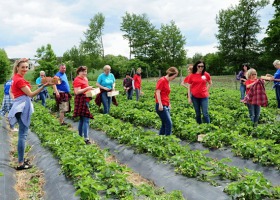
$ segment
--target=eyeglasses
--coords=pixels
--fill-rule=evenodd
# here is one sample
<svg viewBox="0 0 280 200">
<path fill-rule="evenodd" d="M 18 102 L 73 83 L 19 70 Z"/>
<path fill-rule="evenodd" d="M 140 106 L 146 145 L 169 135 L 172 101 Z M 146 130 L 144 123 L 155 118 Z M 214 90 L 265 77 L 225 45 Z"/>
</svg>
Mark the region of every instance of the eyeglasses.
<svg viewBox="0 0 280 200">
<path fill-rule="evenodd" d="M 199 65 L 196 67 L 200 68 L 204 68 L 204 65 Z"/>
<path fill-rule="evenodd" d="M 253 75 L 258 75 L 256 74 L 250 74 Z"/>
</svg>

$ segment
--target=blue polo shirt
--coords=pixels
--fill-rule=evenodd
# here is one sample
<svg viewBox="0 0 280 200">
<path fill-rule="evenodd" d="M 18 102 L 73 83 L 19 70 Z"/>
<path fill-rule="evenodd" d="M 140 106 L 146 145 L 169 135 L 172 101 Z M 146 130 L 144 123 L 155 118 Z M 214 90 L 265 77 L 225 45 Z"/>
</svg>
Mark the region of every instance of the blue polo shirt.
<svg viewBox="0 0 280 200">
<path fill-rule="evenodd" d="M 276 79 L 280 79 L 280 69 L 278 69 L 274 75 L 275 80 Z M 276 81 L 274 81 L 274 86 L 279 85 L 280 85 L 280 82 Z"/>
<path fill-rule="evenodd" d="M 110 89 L 113 89 L 113 83 L 115 82 L 115 78 L 113 74 L 111 73 L 110 72 L 107 76 L 105 73 L 103 73 L 99 75 L 97 81 L 101 86 L 106 87 Z"/>
<path fill-rule="evenodd" d="M 65 73 L 58 72 L 54 75 L 60 78 L 61 82 L 61 84 L 57 84 L 56 86 L 58 90 L 64 92 L 68 93 L 70 92 L 70 88 L 67 77 Z"/>
</svg>

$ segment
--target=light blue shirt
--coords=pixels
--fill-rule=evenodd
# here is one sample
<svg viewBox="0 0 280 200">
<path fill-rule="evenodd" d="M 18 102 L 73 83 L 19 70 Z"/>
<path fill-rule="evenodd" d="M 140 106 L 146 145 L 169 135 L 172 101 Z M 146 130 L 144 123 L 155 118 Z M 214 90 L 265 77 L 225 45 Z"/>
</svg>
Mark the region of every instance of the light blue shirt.
<svg viewBox="0 0 280 200">
<path fill-rule="evenodd" d="M 107 76 L 105 73 L 103 73 L 99 75 L 97 81 L 101 86 L 106 87 L 110 89 L 113 89 L 113 83 L 115 83 L 115 78 L 113 74 L 111 73 L 110 72 Z"/>
<path fill-rule="evenodd" d="M 36 84 L 39 85 L 41 84 L 41 77 L 38 77 L 36 80 Z"/>
</svg>

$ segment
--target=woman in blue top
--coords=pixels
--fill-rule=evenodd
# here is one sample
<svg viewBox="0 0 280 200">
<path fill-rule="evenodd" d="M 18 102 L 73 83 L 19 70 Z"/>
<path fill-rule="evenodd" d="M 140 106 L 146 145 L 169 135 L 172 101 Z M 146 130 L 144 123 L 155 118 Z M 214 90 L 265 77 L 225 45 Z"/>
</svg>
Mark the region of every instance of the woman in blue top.
<svg viewBox="0 0 280 200">
<path fill-rule="evenodd" d="M 101 99 L 104 109 L 103 113 L 106 114 L 108 114 L 110 110 L 110 106 L 112 101 L 112 97 L 108 97 L 107 93 L 115 89 L 115 78 L 113 74 L 111 73 L 110 72 L 111 68 L 109 65 L 105 65 L 103 69 L 104 71 L 104 73 L 100 74 L 98 77 L 96 85 L 100 88 L 101 92 Z"/>
<path fill-rule="evenodd" d="M 278 108 L 280 108 L 280 60 L 275 60 L 273 63 L 274 66 L 277 70 L 272 79 L 274 81 L 274 85 L 273 88 L 275 88 L 276 94 L 276 96 Z"/>
</svg>

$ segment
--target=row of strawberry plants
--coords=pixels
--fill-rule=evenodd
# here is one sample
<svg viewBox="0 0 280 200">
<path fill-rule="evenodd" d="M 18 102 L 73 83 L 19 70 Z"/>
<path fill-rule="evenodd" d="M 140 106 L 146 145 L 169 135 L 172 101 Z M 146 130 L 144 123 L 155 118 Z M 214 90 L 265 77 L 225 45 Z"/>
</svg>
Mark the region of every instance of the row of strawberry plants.
<svg viewBox="0 0 280 200">
<path fill-rule="evenodd" d="M 60 126 L 58 120 L 53 116 L 47 113 L 47 110 L 35 104 L 35 112 L 32 117 L 32 123 L 31 127 L 33 132 L 37 133 L 43 145 L 51 150 L 58 159 L 62 166 L 62 170 L 65 175 L 71 178 L 74 183 L 74 185 L 77 189 L 76 193 L 80 195 L 82 199 L 101 199 L 104 197 L 108 198 L 121 199 L 149 198 L 152 199 L 183 199 L 181 193 L 177 191 L 167 194 L 163 193 L 161 189 L 157 190 L 146 184 L 139 186 L 135 186 L 127 181 L 127 176 L 124 172 L 129 170 L 125 167 L 113 162 L 105 162 L 109 155 L 108 151 L 99 149 L 96 145 L 85 145 L 84 141 L 77 133 L 77 132 Z"/>
<path fill-rule="evenodd" d="M 259 125 L 255 130 L 248 119 L 248 109 L 237 101 L 236 101 L 230 109 L 220 105 L 212 105 L 210 114 L 212 121 L 210 125 L 196 125 L 194 118 L 194 111 L 190 105 L 183 106 L 178 103 L 183 98 L 178 98 L 178 95 L 172 99 L 177 103 L 173 103 L 171 113 L 174 127 L 173 131 L 176 136 L 182 139 L 186 139 L 189 141 L 196 141 L 198 134 L 205 133 L 211 133 L 211 138 L 205 138 L 204 145 L 211 148 L 218 148 L 224 146 L 232 146 L 234 153 L 245 158 L 252 158 L 253 161 L 260 162 L 266 165 L 275 165 L 279 168 L 279 162 L 277 158 L 279 147 L 279 143 L 280 137 L 278 125 L 274 123 L 275 117 L 268 109 L 263 109 L 261 113 L 260 123 L 267 123 Z M 144 102 L 138 102 L 130 101 L 126 102 L 125 98 L 120 96 L 118 99 L 120 100 L 120 104 L 119 108 L 112 108 L 111 114 L 113 116 L 138 125 L 146 126 L 155 128 L 159 128 L 159 119 L 154 111 L 154 100 L 146 98 Z M 226 91 L 223 89 L 216 89 L 212 98 L 215 104 L 215 100 L 223 98 L 220 102 L 224 103 L 226 96 L 231 94 L 230 91 Z M 251 146 L 254 142 L 265 146 L 261 149 L 268 149 L 267 155 L 265 155 L 260 157 L 260 145 Z M 220 138 L 220 133 L 235 133 L 238 132 L 238 138 L 231 140 L 236 134 L 224 138 Z M 154 91 L 149 91 L 144 94 L 147 96 L 151 96 Z M 251 135 L 254 137 L 261 139 L 252 138 Z M 227 94 L 220 95 L 226 92 Z"/>
<path fill-rule="evenodd" d="M 110 137 L 119 141 L 119 142 L 133 147 L 137 153 L 147 153 L 163 161 L 167 161 L 175 167 L 176 172 L 189 177 L 195 177 L 199 180 L 209 182 L 215 185 L 219 184 L 217 177 L 231 181 L 235 181 L 237 182 L 232 182 L 227 185 L 224 191 L 232 196 L 240 196 L 244 195 L 247 196 L 247 192 L 245 188 L 238 191 L 235 188 L 232 184 L 236 185 L 241 188 L 239 184 L 243 184 L 252 179 L 252 176 L 256 176 L 256 172 L 244 172 L 243 170 L 236 167 L 230 167 L 221 161 L 209 158 L 203 155 L 208 152 L 193 151 L 186 147 L 179 145 L 179 139 L 173 136 L 167 137 L 157 135 L 153 132 L 149 131 L 145 131 L 139 127 L 135 127 L 131 124 L 127 122 L 123 122 L 108 115 L 103 115 L 97 114 L 94 121 L 90 124 L 92 128 L 102 130 Z M 259 173 L 261 184 L 257 180 L 250 183 L 250 186 L 254 191 L 250 199 L 276 198 L 280 197 L 278 192 L 279 188 L 273 187 L 269 181 L 265 179 L 261 173 Z"/>
<path fill-rule="evenodd" d="M 234 154 L 246 158 L 252 158 L 254 162 L 259 162 L 265 165 L 274 165 L 278 168 L 280 168 L 280 161 L 278 157 L 280 150 L 280 144 L 275 144 L 275 140 L 269 140 L 267 136 L 263 139 L 257 139 L 247 134 L 250 130 L 254 133 L 258 133 L 263 125 L 260 125 L 255 131 L 252 127 L 245 124 L 240 124 L 236 127 L 237 131 L 232 131 L 232 127 L 228 128 L 220 128 L 212 124 L 204 124 L 198 125 L 192 120 L 183 120 L 183 116 L 179 115 L 172 115 L 173 124 L 174 124 L 173 132 L 177 137 L 191 141 L 197 141 L 197 135 L 203 133 L 208 135 L 204 139 L 203 143 L 206 147 L 213 148 L 219 148 L 225 146 L 231 146 Z M 112 108 L 111 115 L 115 117 L 132 123 L 135 125 L 157 128 L 159 128 L 160 122 L 158 117 L 155 112 L 151 112 L 143 109 L 140 110 L 133 108 L 128 104 L 122 104 L 118 107 Z M 270 137 L 279 140 L 279 134 L 273 134 L 270 130 Z M 192 111 L 187 107 L 183 113 L 186 117 Z M 227 122 L 227 118 L 222 118 L 223 122 Z M 274 129 L 277 125 L 272 125 L 268 125 Z M 244 130 L 246 127 L 247 131 Z"/>
<path fill-rule="evenodd" d="M 197 173 L 197 171 L 192 169 L 188 169 L 189 165 L 185 165 L 186 166 L 176 169 L 181 173 L 190 176 L 194 176 L 192 175 L 193 170 L 195 172 L 193 174 Z M 130 135 L 135 133 L 135 131 L 131 131 L 134 133 L 129 133 L 126 135 L 120 134 L 116 134 L 120 136 L 119 137 L 120 142 L 128 143 L 126 142 L 130 141 Z M 209 176 L 213 176 L 211 171 L 211 173 L 208 173 L 208 176 L 202 173 L 202 175 L 198 174 L 198 179 L 211 182 Z M 221 166 L 216 166 L 215 169 L 220 169 L 216 171 L 221 171 L 220 174 L 221 178 L 222 177 L 228 174 L 228 172 L 235 171 L 233 170 L 221 170 Z M 144 142 L 142 142 L 143 140 L 142 138 L 138 137 L 135 141 L 140 144 L 147 144 L 147 140 L 144 140 Z M 235 193 L 233 188 L 230 193 L 230 190 L 227 190 L 228 193 L 232 195 L 235 194 L 236 196 L 236 191 Z M 114 129 L 115 128 L 109 127 L 108 126 L 108 131 L 111 132 L 115 132 Z M 106 124 L 106 121 L 101 120 L 102 127 L 105 128 L 104 125 L 105 122 Z M 155 150 L 155 152 L 164 152 L 163 149 L 165 148 L 163 148 L 159 150 Z M 148 152 L 153 150 L 154 143 L 153 145 L 152 143 L 150 149 Z M 244 179 L 242 179 L 240 184 L 244 183 L 244 180 L 246 183 L 246 178 Z M 236 173 L 232 173 L 235 174 L 237 177 L 240 173 L 238 170 Z M 99 110 L 94 106 L 93 105 L 93 110 L 95 111 Z M 113 127 L 119 127 L 119 124 L 117 124 Z M 138 149 L 137 151 L 142 151 L 144 150 L 140 148 L 140 150 Z M 123 134 L 126 129 L 125 128 L 122 132 Z M 121 109 L 124 111 L 127 109 Z M 277 188 L 275 188 L 275 191 L 277 191 Z M 215 184 L 214 181 L 211 183 Z M 214 176 L 218 174 L 220 173 L 218 173 L 214 175 Z M 143 134 L 144 133 L 140 134 L 143 135 Z M 224 165 L 223 162 L 222 165 Z M 185 166 L 183 165 L 181 165 L 181 166 Z M 155 133 L 150 133 L 153 134 Z M 190 173 L 192 174 L 187 174 Z"/>
</svg>

